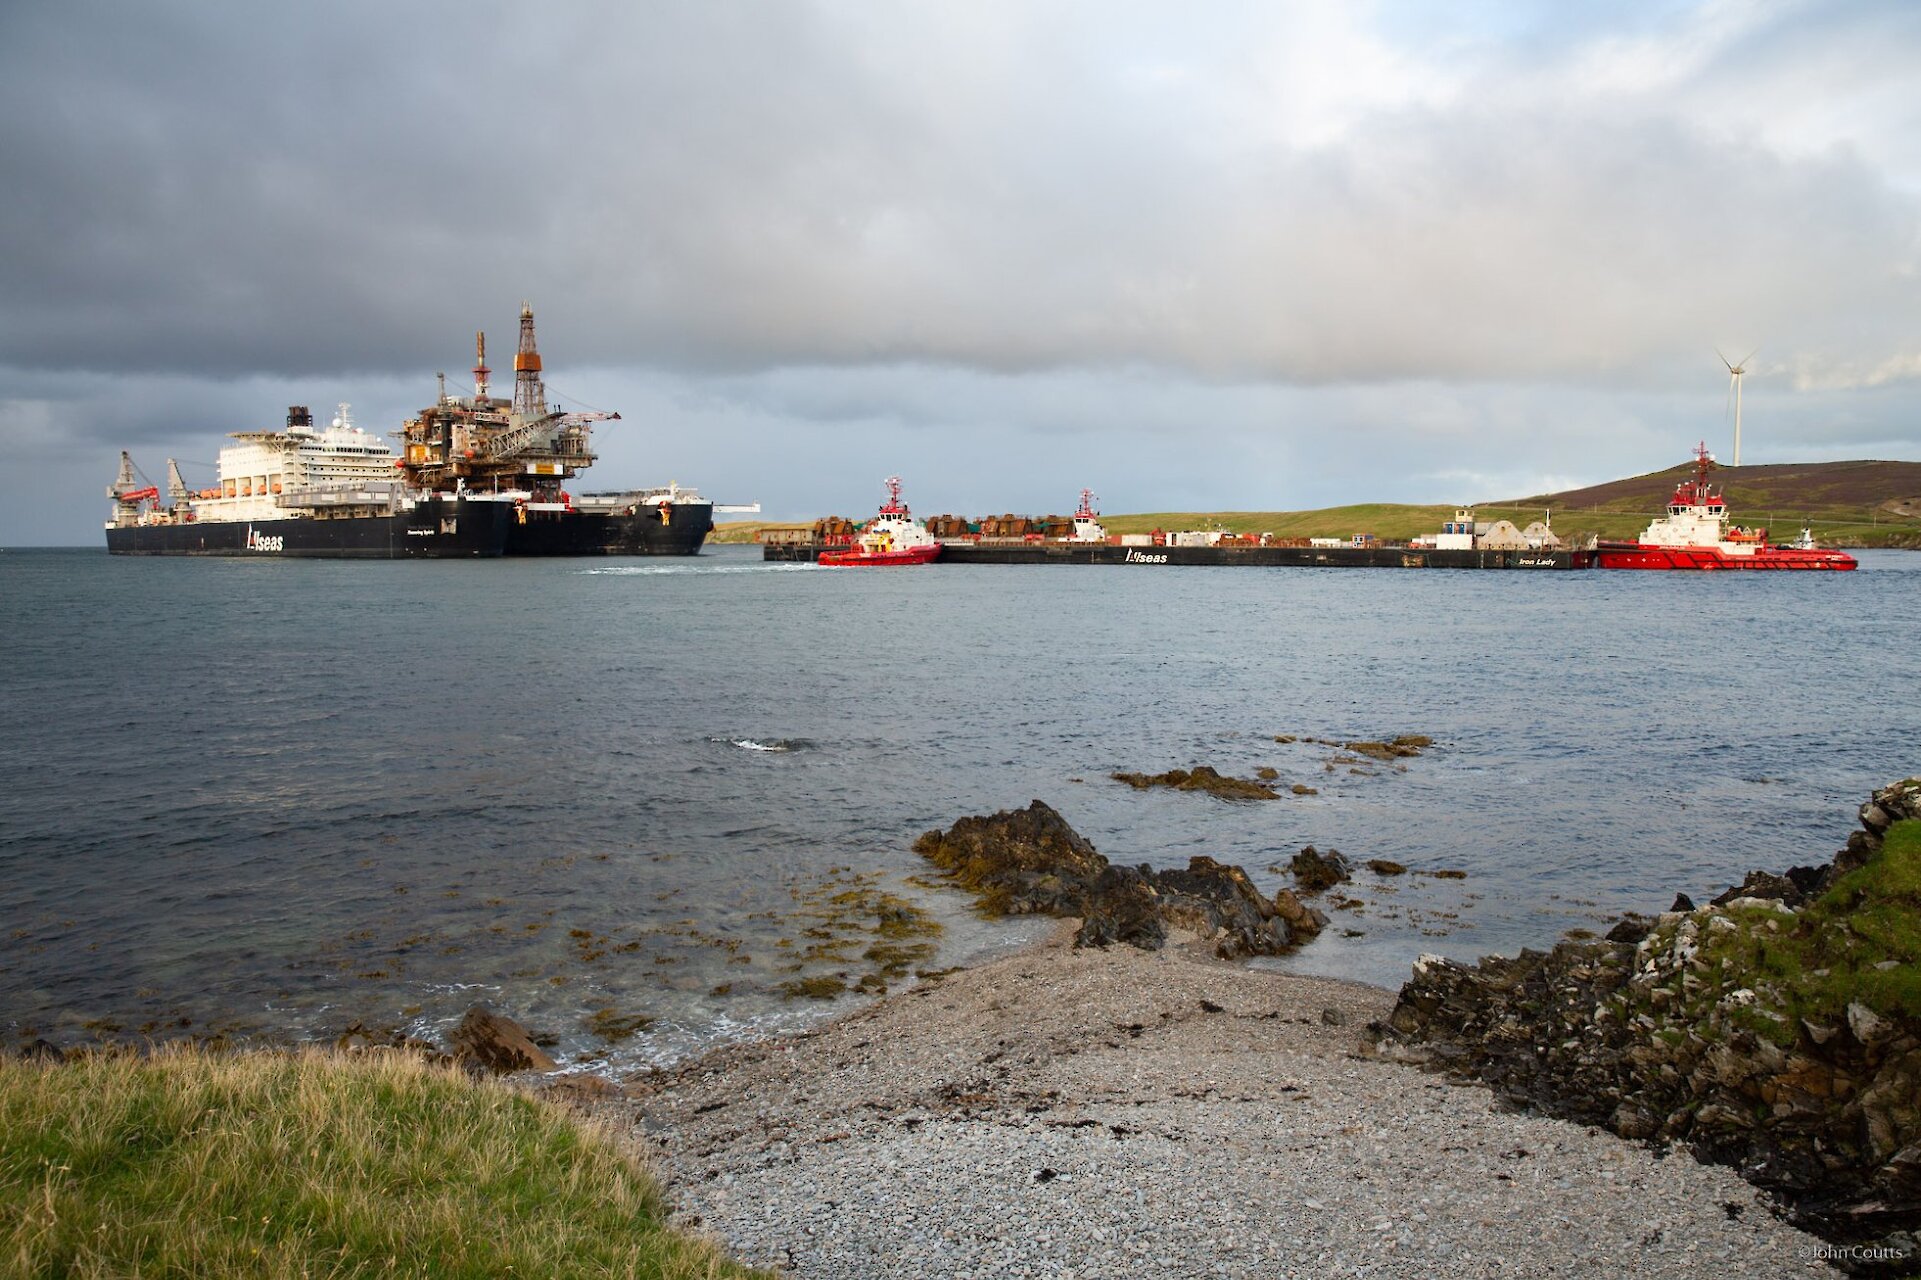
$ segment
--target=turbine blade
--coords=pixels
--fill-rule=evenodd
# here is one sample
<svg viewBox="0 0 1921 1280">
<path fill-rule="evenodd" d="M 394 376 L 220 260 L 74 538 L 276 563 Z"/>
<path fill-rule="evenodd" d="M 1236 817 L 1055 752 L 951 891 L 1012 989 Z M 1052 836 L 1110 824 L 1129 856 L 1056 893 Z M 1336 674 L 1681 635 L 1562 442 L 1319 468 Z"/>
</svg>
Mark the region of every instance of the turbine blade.
<svg viewBox="0 0 1921 1280">
<path fill-rule="evenodd" d="M 1715 349 L 1717 357 L 1721 358 L 1725 366 L 1732 372 L 1734 366 L 1727 361 L 1727 359 L 1717 346 Z"/>
</svg>

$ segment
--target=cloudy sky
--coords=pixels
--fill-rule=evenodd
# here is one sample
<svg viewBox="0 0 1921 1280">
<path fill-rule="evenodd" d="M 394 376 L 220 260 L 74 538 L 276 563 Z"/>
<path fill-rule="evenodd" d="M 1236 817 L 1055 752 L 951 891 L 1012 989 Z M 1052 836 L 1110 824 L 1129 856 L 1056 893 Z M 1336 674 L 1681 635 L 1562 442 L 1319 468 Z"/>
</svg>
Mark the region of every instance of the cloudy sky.
<svg viewBox="0 0 1921 1280">
<path fill-rule="evenodd" d="M 855 0 L 588 4 L 148 2 L 0 5 L 0 544 L 96 544 L 120 448 L 158 480 L 170 455 L 200 484 L 227 432 L 279 424 L 287 404 L 351 402 L 362 425 L 386 429 L 432 398 L 436 370 L 464 384 L 478 327 L 507 370 L 519 303 L 535 305 L 551 388 L 570 403 L 614 410 L 592 488 L 678 481 L 790 517 L 867 511 L 896 471 L 918 511 L 1061 511 L 1087 485 L 1110 511 L 1298 508 L 1361 500 L 1486 501 L 1673 465 L 1700 436 L 1728 455 L 1727 375 L 1715 353 L 1756 353 L 1745 386 L 1743 461 L 1921 457 L 1921 11 L 1914 3 L 1342 4 Z"/>
</svg>

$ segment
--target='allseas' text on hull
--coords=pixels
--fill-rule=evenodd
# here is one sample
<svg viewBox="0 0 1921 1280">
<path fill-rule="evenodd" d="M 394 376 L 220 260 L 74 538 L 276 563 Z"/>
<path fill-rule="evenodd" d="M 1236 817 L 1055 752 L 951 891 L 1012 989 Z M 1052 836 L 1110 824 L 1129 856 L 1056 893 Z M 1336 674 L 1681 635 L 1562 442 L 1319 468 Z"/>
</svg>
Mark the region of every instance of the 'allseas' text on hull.
<svg viewBox="0 0 1921 1280">
<path fill-rule="evenodd" d="M 417 502 L 403 513 L 365 515 L 333 520 L 303 518 L 139 524 L 107 528 L 108 550 L 114 554 L 232 556 L 264 555 L 319 558 L 374 559 L 498 557 L 503 554 L 510 517 L 508 507 L 502 503 L 432 498 Z"/>
</svg>

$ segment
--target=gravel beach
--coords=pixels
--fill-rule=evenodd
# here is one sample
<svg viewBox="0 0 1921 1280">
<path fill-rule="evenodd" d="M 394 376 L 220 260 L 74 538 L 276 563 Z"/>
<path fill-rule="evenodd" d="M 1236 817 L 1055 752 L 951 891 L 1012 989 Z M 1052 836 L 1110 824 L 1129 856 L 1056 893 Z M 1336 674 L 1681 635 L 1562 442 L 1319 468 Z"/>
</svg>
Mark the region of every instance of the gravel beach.
<svg viewBox="0 0 1921 1280">
<path fill-rule="evenodd" d="M 1738 1176 L 1579 1126 L 1502 1111 L 1487 1091 L 1359 1055 L 1359 1030 L 1392 1007 L 1391 992 L 1342 982 L 1246 970 L 1182 948 L 1073 950 L 1060 932 L 1041 946 L 921 985 L 800 1036 L 727 1048 L 630 1085 L 633 1134 L 664 1178 L 684 1220 L 721 1238 L 739 1257 L 801 1277 L 1065 1277 L 1514 1276 L 1677 1277 L 1834 1274 L 1816 1255 L 1820 1242 L 1776 1219 Z"/>
</svg>

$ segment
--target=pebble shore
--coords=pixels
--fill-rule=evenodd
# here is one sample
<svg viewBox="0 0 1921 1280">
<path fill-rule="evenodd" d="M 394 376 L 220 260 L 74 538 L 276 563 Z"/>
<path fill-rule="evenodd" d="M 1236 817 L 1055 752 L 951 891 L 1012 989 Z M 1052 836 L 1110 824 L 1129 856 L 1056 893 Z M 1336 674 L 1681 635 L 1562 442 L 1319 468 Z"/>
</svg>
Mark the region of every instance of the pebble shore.
<svg viewBox="0 0 1921 1280">
<path fill-rule="evenodd" d="M 630 1085 L 626 1119 L 687 1224 L 716 1236 L 739 1258 L 803 1278 L 1429 1276 L 1760 1277 L 1838 1274 L 1818 1259 L 1821 1242 L 1782 1223 L 1735 1173 L 1564 1122 L 1502 1111 L 1487 1091 L 1360 1055 L 1359 1030 L 1390 1010 L 1393 994 L 1375 987 L 1243 969 L 1184 948 L 1073 950 L 1060 933 L 1039 947 L 915 987 L 801 1036 L 730 1047 Z"/>
</svg>

